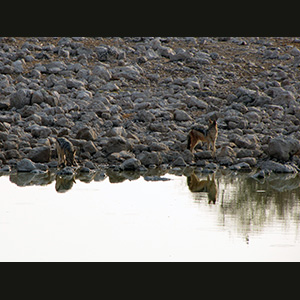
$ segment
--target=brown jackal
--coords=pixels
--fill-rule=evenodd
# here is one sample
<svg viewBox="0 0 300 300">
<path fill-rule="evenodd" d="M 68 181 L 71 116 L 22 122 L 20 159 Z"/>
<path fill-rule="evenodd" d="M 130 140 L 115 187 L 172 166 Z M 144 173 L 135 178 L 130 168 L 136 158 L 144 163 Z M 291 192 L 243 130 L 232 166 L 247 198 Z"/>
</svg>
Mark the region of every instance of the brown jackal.
<svg viewBox="0 0 300 300">
<path fill-rule="evenodd" d="M 77 166 L 77 163 L 75 159 L 76 150 L 74 148 L 72 143 L 67 139 L 63 137 L 61 137 L 56 139 L 56 145 L 58 157 L 58 165 L 59 167 L 62 166 L 64 167 L 68 165 L 69 166 Z"/>
<path fill-rule="evenodd" d="M 206 142 L 208 145 L 208 149 L 210 149 L 210 144 L 212 144 L 213 150 L 213 156 L 215 156 L 216 149 L 215 144 L 217 139 L 218 133 L 218 126 L 216 120 L 212 121 L 213 120 L 209 120 L 209 127 L 204 129 L 200 127 L 196 126 L 191 129 L 188 135 L 187 149 L 188 148 L 193 154 L 195 146 L 200 142 Z"/>
</svg>

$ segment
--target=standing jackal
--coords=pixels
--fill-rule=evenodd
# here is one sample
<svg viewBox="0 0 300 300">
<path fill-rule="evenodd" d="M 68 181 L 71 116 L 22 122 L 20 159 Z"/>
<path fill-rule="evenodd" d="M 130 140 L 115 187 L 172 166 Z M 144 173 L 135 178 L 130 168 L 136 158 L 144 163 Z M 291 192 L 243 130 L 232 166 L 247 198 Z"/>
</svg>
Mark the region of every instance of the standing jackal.
<svg viewBox="0 0 300 300">
<path fill-rule="evenodd" d="M 196 146 L 200 141 L 205 142 L 208 144 L 208 148 L 210 151 L 210 144 L 212 144 L 213 150 L 213 154 L 212 152 L 213 157 L 215 156 L 216 148 L 215 144 L 217 139 L 218 133 L 218 129 L 217 122 L 218 121 L 214 120 L 215 121 L 209 120 L 209 125 L 208 129 L 204 129 L 196 126 L 191 129 L 188 135 L 187 149 L 188 149 L 193 153 Z"/>
<path fill-rule="evenodd" d="M 77 163 L 75 159 L 76 150 L 74 148 L 73 144 L 67 139 L 63 137 L 56 139 L 56 145 L 58 157 L 58 165 L 59 167 L 62 166 L 64 167 L 68 165 L 69 166 L 73 166 L 73 165 L 77 166 Z"/>
</svg>

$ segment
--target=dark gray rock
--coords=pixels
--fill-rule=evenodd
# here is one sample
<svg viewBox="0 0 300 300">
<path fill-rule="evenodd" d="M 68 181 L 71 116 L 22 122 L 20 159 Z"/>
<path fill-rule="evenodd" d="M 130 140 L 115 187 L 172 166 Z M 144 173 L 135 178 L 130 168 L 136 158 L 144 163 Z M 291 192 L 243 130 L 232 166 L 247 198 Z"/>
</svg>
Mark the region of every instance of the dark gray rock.
<svg viewBox="0 0 300 300">
<path fill-rule="evenodd" d="M 93 75 L 95 75 L 99 77 L 100 78 L 105 79 L 103 80 L 107 81 L 111 80 L 112 76 L 110 71 L 105 67 L 103 66 L 99 66 L 99 65 L 94 67 L 92 73 L 93 71 Z"/>
<path fill-rule="evenodd" d="M 50 161 L 50 147 L 48 146 L 40 146 L 42 147 L 37 147 L 33 149 L 28 153 L 27 157 L 34 162 L 39 163 L 46 163 Z"/>
<path fill-rule="evenodd" d="M 241 162 L 239 163 L 229 167 L 230 170 L 239 171 L 251 171 L 251 167 L 248 163 L 244 162 Z"/>
<path fill-rule="evenodd" d="M 36 164 L 29 159 L 25 158 L 21 160 L 22 161 L 17 162 L 17 166 L 16 167 L 18 172 L 32 172 L 32 171 L 37 169 Z"/>
<path fill-rule="evenodd" d="M 57 172 L 57 175 L 64 176 L 74 176 L 75 174 L 74 169 L 71 167 L 68 166 L 62 169 Z"/>
<path fill-rule="evenodd" d="M 300 142 L 297 140 L 291 137 L 280 136 L 273 139 L 269 142 L 268 149 L 268 154 L 269 154 L 271 158 L 275 158 L 282 161 L 286 161 L 290 160 L 292 155 L 296 154 L 300 149 Z"/>
<path fill-rule="evenodd" d="M 53 131 L 49 128 L 45 126 L 41 126 L 37 125 L 33 127 L 32 126 L 31 133 L 34 138 L 47 138 L 52 132 Z"/>
<path fill-rule="evenodd" d="M 83 146 L 83 151 L 87 152 L 91 154 L 95 154 L 98 150 L 94 143 L 91 141 L 87 141 Z"/>
<path fill-rule="evenodd" d="M 83 139 L 89 141 L 95 141 L 97 137 L 97 135 L 95 131 L 91 128 L 89 127 L 85 127 L 79 130 L 78 131 L 76 135 L 76 139 Z"/>
<path fill-rule="evenodd" d="M 117 137 L 111 137 L 107 143 L 108 144 L 103 145 L 103 151 L 107 153 L 107 155 L 111 154 L 116 152 L 116 153 L 120 152 L 124 150 L 127 151 L 132 149 L 132 146 L 130 142 L 124 138 L 120 136 L 115 136 Z"/>
<path fill-rule="evenodd" d="M 170 165 L 173 167 L 186 167 L 187 165 L 183 158 L 180 156 Z"/>
<path fill-rule="evenodd" d="M 141 166 L 141 162 L 138 159 L 134 158 L 130 158 L 126 160 L 120 165 L 121 170 L 128 171 L 137 170 Z"/>
<path fill-rule="evenodd" d="M 179 122 L 186 121 L 191 121 L 192 119 L 185 111 L 181 110 L 176 110 L 174 113 L 174 119 L 177 121 L 181 121 Z"/>
<path fill-rule="evenodd" d="M 137 158 L 138 159 L 141 161 L 142 165 L 146 166 L 147 167 L 151 165 L 156 165 L 156 166 L 161 164 L 162 160 L 161 156 L 159 152 L 150 152 L 144 151 L 138 155 Z"/>
<path fill-rule="evenodd" d="M 26 105 L 30 105 L 33 91 L 29 89 L 20 89 L 20 90 L 14 93 L 10 96 L 10 106 L 19 109 L 25 106 Z"/>
</svg>

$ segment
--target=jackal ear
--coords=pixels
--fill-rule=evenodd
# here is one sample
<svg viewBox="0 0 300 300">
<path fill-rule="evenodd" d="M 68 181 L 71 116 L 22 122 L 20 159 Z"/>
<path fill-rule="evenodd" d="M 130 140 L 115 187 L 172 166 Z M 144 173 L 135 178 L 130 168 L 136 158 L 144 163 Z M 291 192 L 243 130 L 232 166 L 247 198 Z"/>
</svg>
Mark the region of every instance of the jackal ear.
<svg viewBox="0 0 300 300">
<path fill-rule="evenodd" d="M 76 150 L 74 150 L 73 154 L 75 157 L 76 151 Z"/>
<path fill-rule="evenodd" d="M 210 118 L 209 120 L 209 123 L 212 124 L 213 124 L 213 122 Z"/>
</svg>

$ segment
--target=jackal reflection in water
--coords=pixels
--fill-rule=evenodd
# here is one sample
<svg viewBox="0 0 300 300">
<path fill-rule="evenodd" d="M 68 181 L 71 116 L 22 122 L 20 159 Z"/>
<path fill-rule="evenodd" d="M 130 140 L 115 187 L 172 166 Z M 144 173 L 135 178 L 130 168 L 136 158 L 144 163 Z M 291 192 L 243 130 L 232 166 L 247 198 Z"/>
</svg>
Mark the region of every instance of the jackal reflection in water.
<svg viewBox="0 0 300 300">
<path fill-rule="evenodd" d="M 56 181 L 55 188 L 58 193 L 63 193 L 67 192 L 67 191 L 72 189 L 74 183 L 76 183 L 74 175 L 68 175 L 64 176 L 56 175 Z"/>
<path fill-rule="evenodd" d="M 208 175 L 206 180 L 201 180 L 196 176 L 194 172 L 189 176 L 187 178 L 187 183 L 190 190 L 190 191 L 194 193 L 199 192 L 203 192 L 208 193 L 209 204 L 211 203 L 215 204 L 217 199 L 218 188 L 215 179 L 215 174 L 213 174 L 211 180 L 209 175 Z"/>
</svg>

